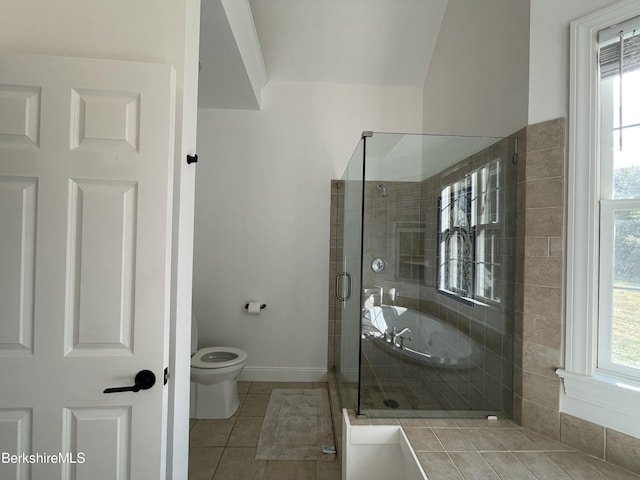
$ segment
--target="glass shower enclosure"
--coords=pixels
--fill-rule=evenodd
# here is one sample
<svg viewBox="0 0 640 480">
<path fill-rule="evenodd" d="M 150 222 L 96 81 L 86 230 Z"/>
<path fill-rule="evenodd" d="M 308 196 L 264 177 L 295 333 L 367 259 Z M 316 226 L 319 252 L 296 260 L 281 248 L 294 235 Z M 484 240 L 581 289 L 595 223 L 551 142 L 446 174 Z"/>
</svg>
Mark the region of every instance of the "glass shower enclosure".
<svg viewBox="0 0 640 480">
<path fill-rule="evenodd" d="M 364 132 L 337 187 L 337 259 L 335 293 L 336 330 L 333 348 L 336 377 L 343 406 L 370 417 L 482 417 L 493 415 L 510 419 L 513 414 L 513 349 L 516 217 L 516 143 L 514 138 L 497 138 L 380 133 Z"/>
</svg>

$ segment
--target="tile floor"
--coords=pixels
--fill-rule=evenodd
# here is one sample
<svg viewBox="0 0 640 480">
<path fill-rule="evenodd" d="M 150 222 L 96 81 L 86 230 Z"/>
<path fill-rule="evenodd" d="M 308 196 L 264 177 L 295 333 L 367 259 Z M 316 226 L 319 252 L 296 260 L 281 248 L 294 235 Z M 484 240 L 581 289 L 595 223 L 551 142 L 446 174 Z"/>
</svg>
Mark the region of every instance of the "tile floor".
<svg viewBox="0 0 640 480">
<path fill-rule="evenodd" d="M 468 419 L 357 419 L 350 413 L 351 425 L 386 424 L 401 424 L 429 480 L 585 480 L 640 480 L 639 476 L 526 429 L 508 420 L 491 421 Z"/>
<path fill-rule="evenodd" d="M 327 387 L 327 383 L 283 383 L 261 382 L 238 382 L 238 389 L 241 403 L 237 413 L 229 420 L 191 420 L 190 439 L 189 480 L 341 480 L 340 458 L 334 461 L 255 461 L 255 451 L 272 388 L 312 388 Z"/>
<path fill-rule="evenodd" d="M 508 420 L 493 421 L 465 419 L 356 419 L 350 411 L 352 425 L 387 424 L 401 424 L 430 480 L 640 480 L 640 476 L 537 434 Z M 240 408 L 234 416 L 227 420 L 191 420 L 189 480 L 341 480 L 340 456 L 334 461 L 255 461 L 255 450 L 272 388 L 311 388 L 326 387 L 327 383 L 297 383 L 239 382 Z M 337 396 L 331 391 L 332 408 L 336 409 Z M 338 413 L 333 415 L 334 423 L 341 418 Z M 340 435 L 341 425 L 337 424 L 336 434 Z"/>
</svg>

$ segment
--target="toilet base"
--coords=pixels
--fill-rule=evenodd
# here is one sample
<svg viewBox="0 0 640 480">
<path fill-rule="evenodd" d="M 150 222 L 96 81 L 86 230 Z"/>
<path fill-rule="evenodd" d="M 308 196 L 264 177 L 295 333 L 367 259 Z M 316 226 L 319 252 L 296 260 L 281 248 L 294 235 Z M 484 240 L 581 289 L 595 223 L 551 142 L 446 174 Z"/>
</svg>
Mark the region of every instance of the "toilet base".
<svg viewBox="0 0 640 480">
<path fill-rule="evenodd" d="M 195 403 L 191 413 L 191 418 L 202 419 L 229 419 L 237 410 L 240 403 L 237 388 L 237 380 L 223 380 L 219 382 L 211 385 L 195 384 Z"/>
</svg>

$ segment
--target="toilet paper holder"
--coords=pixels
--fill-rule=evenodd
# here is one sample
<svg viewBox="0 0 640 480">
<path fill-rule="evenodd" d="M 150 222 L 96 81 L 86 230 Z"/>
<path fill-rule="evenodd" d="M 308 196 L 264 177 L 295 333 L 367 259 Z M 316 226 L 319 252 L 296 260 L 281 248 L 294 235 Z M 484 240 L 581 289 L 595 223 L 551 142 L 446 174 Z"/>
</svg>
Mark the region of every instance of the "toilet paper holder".
<svg viewBox="0 0 640 480">
<path fill-rule="evenodd" d="M 264 309 L 268 306 L 265 304 L 261 304 L 260 308 L 263 309 Z M 249 305 L 249 303 L 248 303 L 243 307 L 246 309 L 248 309 Z"/>
</svg>

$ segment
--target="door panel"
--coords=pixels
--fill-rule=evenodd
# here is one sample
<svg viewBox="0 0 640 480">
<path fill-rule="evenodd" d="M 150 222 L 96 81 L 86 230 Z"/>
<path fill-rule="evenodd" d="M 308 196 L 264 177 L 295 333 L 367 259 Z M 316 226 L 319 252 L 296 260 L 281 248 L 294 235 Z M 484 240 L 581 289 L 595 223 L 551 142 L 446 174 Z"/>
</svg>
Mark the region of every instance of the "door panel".
<svg viewBox="0 0 640 480">
<path fill-rule="evenodd" d="M 0 177 L 0 251 L 0 303 L 3 307 L 3 322 L 0 322 L 0 358 L 7 355 L 31 355 L 33 347 L 34 293 L 34 276 L 36 221 L 36 203 L 37 181 L 33 178 L 9 177 Z"/>
<path fill-rule="evenodd" d="M 39 142 L 40 102 L 40 89 L 28 86 L 0 85 L 0 109 L 3 113 L 0 117 L 0 144 L 18 146 L 37 147 Z"/>
<path fill-rule="evenodd" d="M 75 452 L 82 452 L 84 456 L 71 459 L 63 465 L 63 480 L 74 480 L 80 478 L 91 478 L 96 480 L 119 479 L 128 478 L 131 447 L 130 443 L 131 435 L 131 410 L 126 407 L 112 407 L 110 408 L 66 408 L 63 415 L 64 423 L 64 432 L 63 445 L 67 446 L 65 450 Z M 100 440 L 104 438 L 119 440 L 105 444 Z"/>
<path fill-rule="evenodd" d="M 0 446 L 16 453 L 62 455 L 62 462 L 37 462 L 30 465 L 0 464 L 0 478 L 66 479 L 163 479 L 165 470 L 167 396 L 161 380 L 168 361 L 172 186 L 175 85 L 175 74 L 171 66 L 117 61 L 0 53 L 0 382 Z M 159 381 L 149 390 L 104 394 L 104 388 L 131 386 L 138 370 L 150 369 Z M 83 452 L 85 463 L 72 463 Z"/>
<path fill-rule="evenodd" d="M 66 355 L 132 355 L 134 320 L 134 300 L 136 240 L 137 184 L 131 182 L 109 181 L 70 181 L 68 239 L 69 250 L 66 330 Z"/>
<path fill-rule="evenodd" d="M 30 451 L 31 439 L 31 432 L 32 412 L 28 409 L 0 409 L 0 451 L 4 456 L 15 455 Z M 30 465 L 25 463 L 20 464 L 7 462 L 11 458 L 4 458 L 0 464 L 0 478 L 26 480 L 30 478 Z"/>
</svg>

